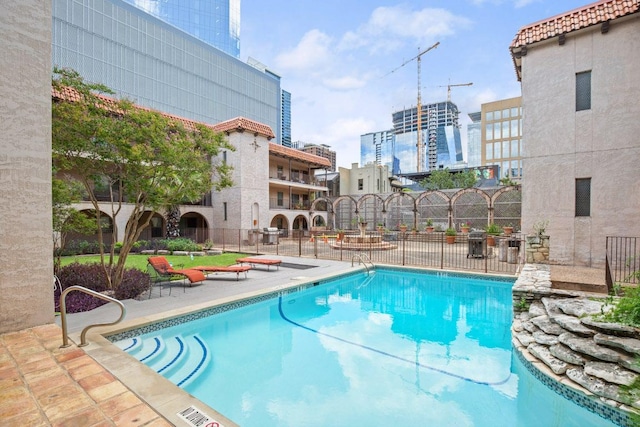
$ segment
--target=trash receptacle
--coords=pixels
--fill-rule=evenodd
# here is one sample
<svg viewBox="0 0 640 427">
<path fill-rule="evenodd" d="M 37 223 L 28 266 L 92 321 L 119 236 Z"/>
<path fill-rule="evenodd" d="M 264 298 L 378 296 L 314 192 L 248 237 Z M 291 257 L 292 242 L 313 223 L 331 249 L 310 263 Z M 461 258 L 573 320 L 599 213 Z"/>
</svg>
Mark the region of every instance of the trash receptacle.
<svg viewBox="0 0 640 427">
<path fill-rule="evenodd" d="M 467 258 L 471 257 L 474 258 L 484 258 L 486 255 L 486 237 L 485 232 L 481 231 L 473 231 L 469 233 L 468 242 L 468 251 Z"/>
<path fill-rule="evenodd" d="M 276 227 L 265 227 L 263 230 L 263 244 L 278 244 L 279 229 Z"/>
</svg>

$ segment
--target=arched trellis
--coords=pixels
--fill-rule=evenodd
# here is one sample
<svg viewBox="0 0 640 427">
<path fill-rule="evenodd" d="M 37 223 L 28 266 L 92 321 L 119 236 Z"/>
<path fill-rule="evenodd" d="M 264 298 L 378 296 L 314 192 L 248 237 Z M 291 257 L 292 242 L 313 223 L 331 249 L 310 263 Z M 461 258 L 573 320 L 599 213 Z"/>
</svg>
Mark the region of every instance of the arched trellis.
<svg viewBox="0 0 640 427">
<path fill-rule="evenodd" d="M 455 214 L 456 206 L 467 198 L 478 197 L 483 200 L 482 209 L 486 209 L 486 213 L 476 218 L 486 217 L 486 223 L 490 225 L 495 219 L 494 206 L 507 192 L 520 191 L 520 186 L 507 186 L 496 189 L 465 188 L 451 193 L 440 190 L 431 190 L 419 193 L 416 197 L 414 193 L 399 192 L 390 194 L 386 199 L 378 194 L 369 193 L 357 198 L 353 196 L 340 196 L 333 201 L 333 224 L 336 220 L 334 216 L 340 217 L 340 221 L 344 223 L 346 217 L 350 222 L 355 214 L 360 214 L 373 199 L 375 205 L 381 206 L 381 213 L 387 226 L 402 222 L 406 222 L 408 226 L 419 227 L 427 218 L 432 218 L 443 225 L 454 226 L 454 222 L 457 218 Z M 471 224 L 480 228 L 484 226 L 483 221 L 477 219 L 477 224 Z M 349 209 L 343 209 L 342 206 L 347 199 L 350 203 Z M 369 223 L 374 219 L 367 213 L 365 218 Z"/>
<path fill-rule="evenodd" d="M 450 196 L 444 192 L 439 190 L 431 190 L 420 194 L 416 199 L 416 227 L 417 229 L 421 221 L 425 222 L 430 219 L 436 224 L 445 221 L 448 227 L 451 223 L 451 203 Z"/>
<path fill-rule="evenodd" d="M 520 230 L 521 206 L 521 185 L 516 186 L 502 187 L 492 195 L 492 221 L 500 219 L 503 222 L 498 225 L 502 226 L 513 226 Z M 502 203 L 502 200 L 507 198 L 510 199 Z M 520 203 L 515 203 L 515 198 L 517 198 Z M 497 212 L 501 215 L 496 215 Z"/>
<path fill-rule="evenodd" d="M 370 229 L 374 228 L 378 224 L 385 224 L 386 220 L 386 209 L 385 200 L 378 194 L 366 194 L 356 202 L 356 211 L 358 216 L 364 219 Z"/>
<path fill-rule="evenodd" d="M 353 196 L 347 195 L 343 195 L 338 197 L 334 200 L 332 204 L 333 210 L 333 224 L 334 228 L 341 229 L 348 228 L 349 225 L 354 217 L 355 213 L 357 209 L 357 200 Z M 335 217 L 337 213 L 339 220 L 337 223 Z M 350 205 L 345 207 L 348 203 Z"/>
<path fill-rule="evenodd" d="M 318 215 L 313 212 L 325 210 L 320 208 L 319 204 L 320 205 L 324 203 L 324 207 L 326 207 L 327 217 L 326 221 L 329 226 L 333 227 L 334 222 L 335 218 L 334 206 L 333 205 L 334 201 L 329 198 L 325 196 L 320 196 L 314 200 L 311 204 L 310 209 L 309 216 L 311 220 L 311 224 L 315 224 L 316 218 Z"/>
<path fill-rule="evenodd" d="M 486 224 L 490 224 L 493 220 L 492 197 L 484 190 L 476 188 L 466 188 L 458 191 L 451 196 L 450 222 L 450 226 L 456 226 L 453 224 L 454 218 L 466 222 L 470 222 L 471 228 L 483 228 Z M 479 198 L 485 201 L 485 206 L 474 202 Z"/>
<path fill-rule="evenodd" d="M 415 198 L 410 193 L 402 192 L 398 192 L 390 195 L 386 200 L 387 220 L 389 224 L 393 226 L 392 228 L 404 224 L 412 228 L 416 226 L 416 209 Z"/>
</svg>

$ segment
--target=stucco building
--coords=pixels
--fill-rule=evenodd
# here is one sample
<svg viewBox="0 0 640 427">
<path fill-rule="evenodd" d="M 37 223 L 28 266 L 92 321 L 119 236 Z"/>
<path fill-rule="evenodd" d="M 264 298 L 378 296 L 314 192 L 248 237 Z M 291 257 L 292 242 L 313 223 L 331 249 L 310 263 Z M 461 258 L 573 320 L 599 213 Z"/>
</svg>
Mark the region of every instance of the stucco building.
<svg viewBox="0 0 640 427">
<path fill-rule="evenodd" d="M 547 231 L 551 238 L 550 262 L 595 267 L 604 267 L 606 236 L 640 236 L 639 210 L 640 202 L 638 161 L 640 157 L 640 85 L 638 81 L 640 66 L 640 3 L 636 0 L 610 0 L 597 2 L 520 28 L 510 47 L 517 75 L 522 87 L 523 133 L 526 137 L 523 154 L 522 203 L 522 231 L 529 232 L 536 221 L 549 220 Z"/>
</svg>

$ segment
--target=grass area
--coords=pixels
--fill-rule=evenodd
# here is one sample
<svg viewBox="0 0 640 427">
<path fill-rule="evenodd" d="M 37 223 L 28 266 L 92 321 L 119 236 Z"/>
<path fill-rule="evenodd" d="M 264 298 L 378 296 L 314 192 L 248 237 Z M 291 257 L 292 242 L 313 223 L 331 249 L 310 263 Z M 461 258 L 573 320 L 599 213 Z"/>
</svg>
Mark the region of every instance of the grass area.
<svg viewBox="0 0 640 427">
<path fill-rule="evenodd" d="M 236 263 L 236 259 L 247 256 L 246 254 L 238 253 L 224 253 L 220 255 L 196 256 L 192 259 L 188 256 L 183 256 L 165 255 L 168 261 L 176 268 L 186 268 L 203 265 L 222 266 L 232 265 Z M 145 272 L 147 268 L 147 259 L 149 255 L 131 254 L 127 256 L 126 267 L 138 269 Z M 100 262 L 100 255 L 83 255 L 81 256 L 76 256 L 62 257 L 61 264 L 63 266 L 76 262 L 83 264 L 96 263 Z"/>
</svg>

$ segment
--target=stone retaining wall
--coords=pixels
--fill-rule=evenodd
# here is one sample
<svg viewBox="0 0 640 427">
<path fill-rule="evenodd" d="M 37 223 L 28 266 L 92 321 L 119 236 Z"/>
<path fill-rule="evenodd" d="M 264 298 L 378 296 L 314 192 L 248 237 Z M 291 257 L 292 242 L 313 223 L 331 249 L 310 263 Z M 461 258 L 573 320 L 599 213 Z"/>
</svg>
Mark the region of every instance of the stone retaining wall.
<svg viewBox="0 0 640 427">
<path fill-rule="evenodd" d="M 632 383 L 640 373 L 638 358 L 640 354 L 640 330 L 622 325 L 599 322 L 596 317 L 606 308 L 604 295 L 573 291 L 556 290 L 551 288 L 550 269 L 546 264 L 526 264 L 513 288 L 514 319 L 512 325 L 513 347 L 539 371 L 558 382 L 570 387 L 599 402 L 627 411 L 640 407 L 640 401 L 632 401 L 622 393 L 621 387 Z"/>
<path fill-rule="evenodd" d="M 532 235 L 534 236 L 526 236 L 525 240 L 526 242 L 526 256 L 525 263 L 548 263 L 549 259 L 550 241 L 549 236 L 542 235 L 544 236 Z"/>
</svg>

